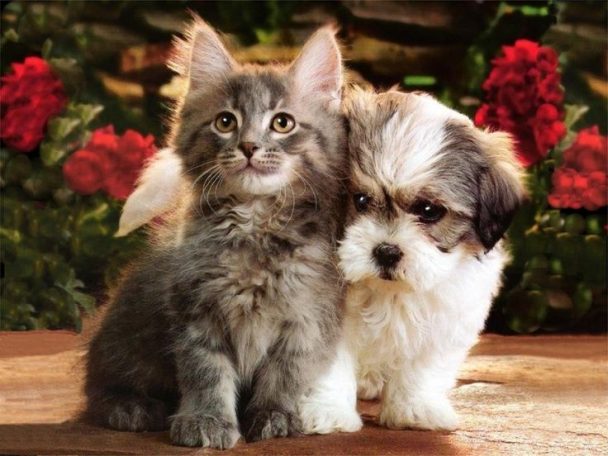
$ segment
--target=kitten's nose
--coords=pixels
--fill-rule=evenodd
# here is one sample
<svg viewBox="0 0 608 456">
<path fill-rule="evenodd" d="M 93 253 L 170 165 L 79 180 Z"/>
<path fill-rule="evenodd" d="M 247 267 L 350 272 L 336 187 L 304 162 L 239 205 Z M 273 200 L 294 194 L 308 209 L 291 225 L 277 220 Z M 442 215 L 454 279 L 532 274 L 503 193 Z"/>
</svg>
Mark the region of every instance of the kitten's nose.
<svg viewBox="0 0 608 456">
<path fill-rule="evenodd" d="M 380 243 L 373 251 L 373 255 L 377 262 L 381 267 L 387 268 L 391 268 L 395 266 L 403 256 L 403 253 L 397 245 L 385 243 Z"/>
<path fill-rule="evenodd" d="M 259 149 L 258 145 L 252 142 L 243 142 L 239 144 L 239 147 L 244 154 L 249 160 L 255 152 L 255 151 Z"/>
</svg>

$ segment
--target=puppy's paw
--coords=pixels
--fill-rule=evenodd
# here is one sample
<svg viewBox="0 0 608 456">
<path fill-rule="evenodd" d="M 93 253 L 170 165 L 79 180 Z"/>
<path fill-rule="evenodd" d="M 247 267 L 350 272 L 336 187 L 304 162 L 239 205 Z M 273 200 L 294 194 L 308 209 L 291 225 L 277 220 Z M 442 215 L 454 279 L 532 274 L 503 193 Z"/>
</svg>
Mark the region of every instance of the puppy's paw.
<svg viewBox="0 0 608 456">
<path fill-rule="evenodd" d="M 177 415 L 173 417 L 170 430 L 170 438 L 172 443 L 179 446 L 198 447 L 206 447 L 220 449 L 228 449 L 234 447 L 240 436 L 236 424 L 231 423 L 223 419 L 207 415 L 202 415 L 195 414 L 191 415 Z"/>
<path fill-rule="evenodd" d="M 370 373 L 370 374 L 362 376 L 357 380 L 357 398 L 364 400 L 373 400 L 378 398 L 381 396 L 383 385 L 382 379 L 378 376 Z"/>
<path fill-rule="evenodd" d="M 379 422 L 388 428 L 397 429 L 411 428 L 429 430 L 455 430 L 458 424 L 458 418 L 453 408 L 447 399 L 437 400 L 426 400 L 422 398 L 414 398 L 405 402 L 387 403 L 383 403 L 379 418 Z"/>
<path fill-rule="evenodd" d="M 302 422 L 303 432 L 307 434 L 326 434 L 336 432 L 355 432 L 361 429 L 362 425 L 362 421 L 354 406 L 347 404 L 343 406 L 336 404 L 321 404 L 317 402 L 304 402 L 300 404 L 300 415 Z"/>
<path fill-rule="evenodd" d="M 161 431 L 167 428 L 167 413 L 165 404 L 162 401 L 135 396 L 131 398 L 122 398 L 111 406 L 107 419 L 107 424 L 112 428 L 117 430 L 134 432 L 149 431 Z"/>
<path fill-rule="evenodd" d="M 242 423 L 242 427 L 247 442 L 251 442 L 278 437 L 284 437 L 298 434 L 302 432 L 302 424 L 299 417 L 295 414 L 287 411 L 276 409 L 252 409 L 246 413 L 245 417 Z"/>
</svg>

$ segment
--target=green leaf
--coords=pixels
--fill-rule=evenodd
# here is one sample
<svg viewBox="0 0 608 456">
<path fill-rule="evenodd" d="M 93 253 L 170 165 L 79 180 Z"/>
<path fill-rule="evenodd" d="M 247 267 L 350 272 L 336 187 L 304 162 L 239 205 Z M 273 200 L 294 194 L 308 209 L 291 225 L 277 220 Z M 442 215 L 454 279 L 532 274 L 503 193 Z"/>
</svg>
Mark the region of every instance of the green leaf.
<svg viewBox="0 0 608 456">
<path fill-rule="evenodd" d="M 2 227 L 0 227 L 0 238 L 4 237 L 5 238 L 9 241 L 16 244 L 20 243 L 22 239 L 22 235 L 21 235 L 20 231 L 6 228 Z"/>
<path fill-rule="evenodd" d="M 72 106 L 70 110 L 81 120 L 83 125 L 88 125 L 92 121 L 103 111 L 104 107 L 103 105 L 83 104 L 78 104 Z"/>
<path fill-rule="evenodd" d="M 92 313 L 95 309 L 96 299 L 92 296 L 88 294 L 76 291 L 72 291 L 72 296 L 77 303 L 88 313 Z"/>
<path fill-rule="evenodd" d="M 583 316 L 588 312 L 591 307 L 593 299 L 592 292 L 588 285 L 584 283 L 579 283 L 575 292 L 574 297 L 574 301 L 575 317 L 579 318 Z"/>
<path fill-rule="evenodd" d="M 585 105 L 572 105 L 566 104 L 564 107 L 565 111 L 565 115 L 564 122 L 568 130 L 571 130 L 576 123 L 586 114 L 589 109 L 589 107 Z"/>
<path fill-rule="evenodd" d="M 60 162 L 67 154 L 67 150 L 65 146 L 59 145 L 55 143 L 45 141 L 40 147 L 40 154 L 43 164 L 48 167 L 53 166 Z"/>
<path fill-rule="evenodd" d="M 54 71 L 60 78 L 70 93 L 78 92 L 83 88 L 85 81 L 84 71 L 83 70 L 75 59 L 71 58 L 50 58 L 48 61 Z"/>
<path fill-rule="evenodd" d="M 50 139 L 57 142 L 65 139 L 81 124 L 81 120 L 79 118 L 67 117 L 55 117 L 49 121 L 48 126 L 48 132 Z"/>
<path fill-rule="evenodd" d="M 520 11 L 526 16 L 547 16 L 549 12 L 548 7 L 544 6 L 543 6 L 522 5 L 524 6 L 519 7 Z"/>
<path fill-rule="evenodd" d="M 110 210 L 110 206 L 106 202 L 102 202 L 94 208 L 81 215 L 77 222 L 79 227 L 79 228 L 85 225 L 96 225 L 93 229 L 95 233 L 99 232 L 105 235 L 104 227 L 103 227 L 97 223 L 105 218 L 108 214 Z"/>
<path fill-rule="evenodd" d="M 507 304 L 503 309 L 507 324 L 513 331 L 520 333 L 532 333 L 539 329 L 545 320 L 547 315 L 548 300 L 546 293 L 535 290 L 529 291 L 517 289 L 509 293 L 507 297 Z"/>
<path fill-rule="evenodd" d="M 4 175 L 4 179 L 8 184 L 21 182 L 28 177 L 31 173 L 32 169 L 32 165 L 30 159 L 24 154 L 17 154 L 12 157 L 6 164 Z"/>
<path fill-rule="evenodd" d="M 41 53 L 44 59 L 49 59 L 53 44 L 52 40 L 48 37 L 44 42 L 41 49 Z"/>
<path fill-rule="evenodd" d="M 15 29 L 11 28 L 10 28 L 6 30 L 2 36 L 1 43 L 4 44 L 7 42 L 15 42 L 15 43 L 19 41 L 19 37 Z"/>
<path fill-rule="evenodd" d="M 79 290 L 84 288 L 84 283 L 80 280 L 76 279 L 74 270 L 72 268 L 66 282 L 62 283 L 55 282 L 56 286 L 62 289 L 70 295 L 74 301 L 80 305 L 86 312 L 92 312 L 95 308 L 96 300 L 94 297 Z"/>
<path fill-rule="evenodd" d="M 255 28 L 254 31 L 257 41 L 262 44 L 274 44 L 280 41 L 280 34 L 278 31 L 274 31 L 261 28 Z"/>
<path fill-rule="evenodd" d="M 433 86 L 437 83 L 437 79 L 431 75 L 408 75 L 410 76 L 405 76 L 403 81 L 405 86 Z"/>
</svg>

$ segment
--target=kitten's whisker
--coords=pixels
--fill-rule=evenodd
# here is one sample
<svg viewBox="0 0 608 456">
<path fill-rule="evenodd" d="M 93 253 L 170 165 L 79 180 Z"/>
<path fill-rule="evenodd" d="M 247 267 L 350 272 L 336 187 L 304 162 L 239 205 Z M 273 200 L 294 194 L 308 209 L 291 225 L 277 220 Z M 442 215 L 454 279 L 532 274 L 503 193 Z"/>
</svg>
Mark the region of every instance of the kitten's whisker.
<svg viewBox="0 0 608 456">
<path fill-rule="evenodd" d="M 203 211 L 202 204 L 203 199 L 205 200 L 207 207 L 215 213 L 215 211 L 210 203 L 209 198 L 209 194 L 217 176 L 215 172 L 209 176 L 206 180 L 206 184 L 201 193 L 199 200 L 200 210 Z"/>
<path fill-rule="evenodd" d="M 211 191 L 213 191 L 213 196 L 216 202 L 218 200 L 217 195 L 217 191 L 222 183 L 223 179 L 223 177 L 220 172 L 216 173 L 215 178 L 209 189 L 208 196 L 211 196 Z M 215 214 L 216 212 L 214 208 L 210 206 L 210 208 L 214 213 Z"/>
<path fill-rule="evenodd" d="M 312 184 L 303 176 L 298 173 L 294 170 L 294 174 L 298 177 L 303 184 L 304 184 L 305 188 L 310 188 L 311 191 L 315 200 L 315 209 L 319 209 L 319 203 L 317 194 Z"/>
<path fill-rule="evenodd" d="M 205 176 L 211 173 L 213 173 L 220 169 L 220 165 L 216 164 L 203 172 L 193 181 L 191 188 L 191 190 L 193 190 L 198 181 Z"/>
<path fill-rule="evenodd" d="M 216 162 L 216 159 L 212 159 L 214 160 L 209 160 L 198 164 L 190 168 L 183 171 L 185 174 L 196 169 L 212 163 Z"/>
<path fill-rule="evenodd" d="M 287 221 L 279 231 L 280 232 L 282 232 L 290 223 L 292 219 L 294 213 L 295 207 L 295 202 L 296 198 L 295 197 L 295 193 L 292 186 L 290 182 L 288 181 L 287 183 L 289 187 L 292 197 L 292 207 L 290 215 Z"/>
<path fill-rule="evenodd" d="M 279 196 L 275 201 L 274 205 L 273 203 L 273 208 L 280 200 L 280 206 L 278 210 L 274 213 L 272 214 L 272 218 L 277 217 L 279 216 L 283 208 L 286 201 L 287 195 L 287 191 L 285 187 L 281 187 L 280 191 Z"/>
<path fill-rule="evenodd" d="M 201 189 L 201 194 L 199 198 L 199 212 L 202 216 L 204 213 L 202 206 L 202 200 L 207 190 L 210 189 L 215 177 L 219 172 L 219 167 L 215 167 L 208 171 L 213 171 L 212 173 L 208 174 L 204 181 L 202 191 Z M 210 208 L 211 207 L 207 199 L 207 203 Z"/>
</svg>

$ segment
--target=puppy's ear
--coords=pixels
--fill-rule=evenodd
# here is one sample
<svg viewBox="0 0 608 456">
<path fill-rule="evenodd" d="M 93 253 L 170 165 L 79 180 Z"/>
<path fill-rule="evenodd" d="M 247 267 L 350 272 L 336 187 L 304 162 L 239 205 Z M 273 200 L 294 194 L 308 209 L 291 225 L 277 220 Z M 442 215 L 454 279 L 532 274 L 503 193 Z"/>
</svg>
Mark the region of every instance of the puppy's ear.
<svg viewBox="0 0 608 456">
<path fill-rule="evenodd" d="M 516 159 L 513 141 L 508 134 L 501 132 L 490 133 L 486 132 L 479 132 L 482 137 L 483 148 L 488 158 L 488 167 L 483 170 L 479 178 L 479 191 L 477 205 L 477 213 L 475 222 L 477 233 L 482 244 L 487 251 L 491 250 L 502 237 L 508 228 L 516 211 L 523 201 L 526 195 L 522 175 L 522 169 Z"/>
<path fill-rule="evenodd" d="M 179 74 L 188 78 L 191 90 L 195 90 L 205 84 L 211 84 L 224 79 L 228 74 L 236 69 L 238 65 L 227 50 L 218 34 L 204 21 L 194 13 L 192 22 L 186 30 L 184 39 L 174 39 L 174 54 L 169 64 L 171 68 Z"/>
<path fill-rule="evenodd" d="M 292 64 L 289 71 L 297 94 L 301 97 L 325 95 L 333 100 L 340 101 L 343 73 L 341 53 L 335 37 L 336 29 L 332 26 L 326 26 L 316 31 L 313 35 L 305 44 L 301 52 Z"/>
</svg>

